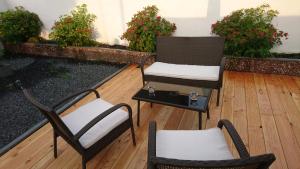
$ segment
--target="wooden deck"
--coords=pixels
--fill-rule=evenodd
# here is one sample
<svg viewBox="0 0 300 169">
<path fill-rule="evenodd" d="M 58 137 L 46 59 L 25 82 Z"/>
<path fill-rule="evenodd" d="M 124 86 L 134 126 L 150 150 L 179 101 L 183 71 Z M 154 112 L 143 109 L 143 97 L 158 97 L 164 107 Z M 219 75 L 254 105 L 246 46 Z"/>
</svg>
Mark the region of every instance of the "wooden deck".
<svg viewBox="0 0 300 169">
<path fill-rule="evenodd" d="M 217 121 L 221 118 L 226 118 L 233 122 L 251 154 L 260 154 L 266 152 L 273 152 L 277 158 L 276 162 L 272 165 L 271 169 L 293 169 L 300 168 L 300 77 L 233 72 L 225 72 L 224 85 L 222 90 L 220 107 L 216 107 L 216 91 L 214 91 L 210 103 L 211 119 L 207 120 L 203 119 L 203 127 L 210 128 L 216 126 Z M 135 148 L 131 143 L 129 130 L 125 133 L 117 140 L 101 152 L 92 160 L 88 164 L 88 169 L 121 169 L 125 168 L 132 169 L 146 169 L 147 145 L 147 134 L 148 122 L 151 120 L 157 120 L 159 129 L 197 129 L 198 122 L 197 114 L 194 112 L 170 107 L 166 106 L 156 105 L 152 108 L 146 103 L 141 103 L 141 124 L 140 128 L 135 126 L 137 138 L 137 145 Z M 54 160 L 52 148 L 52 130 L 51 125 L 47 124 L 28 138 L 0 158 L 0 169 L 33 168 L 31 169 L 42 168 L 56 169 L 65 168 L 81 168 L 81 160 L 80 155 L 76 152 L 60 138 L 58 143 L 59 153 L 58 158 Z M 129 103 L 133 107 L 134 113 L 134 122 L 136 119 L 136 109 L 137 105 L 135 101 L 131 100 L 131 96 L 141 87 L 141 75 L 139 69 L 132 65 L 101 87 L 99 89 L 101 97 L 115 104 L 121 102 Z M 90 95 L 76 105 L 70 108 L 69 112 L 78 106 L 94 98 L 94 96 Z M 233 150 L 234 155 L 238 155 L 229 142 Z"/>
</svg>

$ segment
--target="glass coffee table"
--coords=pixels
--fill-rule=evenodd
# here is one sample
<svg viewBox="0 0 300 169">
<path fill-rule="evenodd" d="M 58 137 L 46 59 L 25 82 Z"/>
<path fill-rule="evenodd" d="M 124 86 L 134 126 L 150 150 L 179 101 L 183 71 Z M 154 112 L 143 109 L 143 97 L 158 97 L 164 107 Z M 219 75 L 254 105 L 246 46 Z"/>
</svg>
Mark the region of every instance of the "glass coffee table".
<svg viewBox="0 0 300 169">
<path fill-rule="evenodd" d="M 149 82 L 143 86 L 131 99 L 137 100 L 138 104 L 137 109 L 138 114 L 137 115 L 137 124 L 139 127 L 140 115 L 140 101 L 148 102 L 152 104 L 154 103 L 181 108 L 197 111 L 199 114 L 199 129 L 203 128 L 202 127 L 202 113 L 207 112 L 207 118 L 209 118 L 209 112 L 208 103 L 210 99 L 212 89 L 208 88 L 195 87 L 180 85 L 164 83 L 156 82 Z"/>
</svg>

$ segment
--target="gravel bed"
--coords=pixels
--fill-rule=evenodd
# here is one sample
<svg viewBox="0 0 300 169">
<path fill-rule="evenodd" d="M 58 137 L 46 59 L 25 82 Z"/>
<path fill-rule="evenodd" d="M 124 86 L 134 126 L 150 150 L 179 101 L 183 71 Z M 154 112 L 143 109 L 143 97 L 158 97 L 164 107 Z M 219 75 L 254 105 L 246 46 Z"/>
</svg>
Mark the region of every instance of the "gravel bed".
<svg viewBox="0 0 300 169">
<path fill-rule="evenodd" d="M 29 129 L 43 120 L 44 116 L 26 100 L 21 91 L 15 89 L 12 83 L 19 78 L 23 83 L 41 103 L 51 106 L 55 101 L 67 95 L 79 90 L 91 87 L 105 78 L 122 68 L 124 65 L 87 61 L 79 61 L 63 59 L 24 57 L 20 58 L 16 57 L 15 58 L 2 61 L 0 62 L 9 63 L 14 68 L 15 72 L 13 76 L 4 79 L 0 79 L 0 149 L 25 132 Z"/>
</svg>

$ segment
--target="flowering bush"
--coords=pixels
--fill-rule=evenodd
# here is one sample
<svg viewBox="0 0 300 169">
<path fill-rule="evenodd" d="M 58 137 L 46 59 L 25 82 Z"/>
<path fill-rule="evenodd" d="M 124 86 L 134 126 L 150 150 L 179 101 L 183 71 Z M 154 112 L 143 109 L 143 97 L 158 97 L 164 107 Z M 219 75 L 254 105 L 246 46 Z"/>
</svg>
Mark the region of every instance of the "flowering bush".
<svg viewBox="0 0 300 169">
<path fill-rule="evenodd" d="M 236 56 L 259 57 L 267 57 L 271 55 L 270 50 L 273 46 L 282 44 L 281 38 L 286 38 L 287 40 L 288 33 L 279 30 L 271 23 L 274 17 L 278 16 L 278 11 L 269 9 L 271 7 L 268 5 L 263 5 L 256 8 L 243 9 L 235 11 L 230 15 L 225 17 L 221 20 L 212 25 L 212 33 L 213 33 L 225 38 L 225 53 Z"/>
<path fill-rule="evenodd" d="M 71 11 L 71 15 L 64 15 L 59 18 L 59 21 L 56 21 L 53 27 L 52 26 L 52 31 L 49 35 L 50 39 L 57 41 L 58 44 L 63 47 L 70 46 L 92 46 L 96 43 L 95 42 L 92 37 L 93 27 L 93 22 L 95 21 L 96 17 L 95 15 L 91 14 L 88 13 L 86 4 L 82 4 L 84 5 L 78 6 L 77 5 L 76 9 Z"/>
<path fill-rule="evenodd" d="M 156 37 L 159 36 L 170 36 L 176 29 L 175 23 L 171 23 L 165 19 L 158 16 L 158 8 L 155 6 L 149 6 L 144 8 L 144 10 L 140 11 L 136 14 L 134 16 L 131 21 L 127 23 L 128 27 L 127 31 L 122 35 L 121 39 L 125 39 L 129 41 L 129 48 L 133 50 L 135 50 L 147 52 L 154 52 L 156 48 Z"/>
<path fill-rule="evenodd" d="M 19 6 L 21 7 L 17 7 L 13 10 L 10 10 L 3 12 L 0 13 L 0 36 L 3 40 L 4 42 L 17 43 L 21 42 L 25 42 L 31 37 L 39 36 L 40 35 L 43 24 L 38 16 L 34 13 L 30 12 L 26 10 L 23 7 Z"/>
</svg>

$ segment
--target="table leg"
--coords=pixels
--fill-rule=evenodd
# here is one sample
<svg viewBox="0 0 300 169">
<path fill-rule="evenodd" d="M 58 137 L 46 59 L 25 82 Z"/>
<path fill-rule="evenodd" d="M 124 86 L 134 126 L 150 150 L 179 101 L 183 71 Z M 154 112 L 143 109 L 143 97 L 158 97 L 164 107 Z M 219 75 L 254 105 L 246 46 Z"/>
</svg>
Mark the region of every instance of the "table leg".
<svg viewBox="0 0 300 169">
<path fill-rule="evenodd" d="M 150 107 L 152 108 L 153 107 L 153 103 L 151 101 L 150 103 Z"/>
<path fill-rule="evenodd" d="M 140 120 L 140 100 L 136 101 L 138 102 L 137 109 L 137 126 L 139 126 Z"/>
<path fill-rule="evenodd" d="M 207 107 L 207 118 L 210 119 L 210 116 L 209 107 Z"/>
<path fill-rule="evenodd" d="M 202 128 L 202 112 L 201 111 L 197 112 L 200 114 L 198 114 L 199 120 L 199 130 L 203 129 Z"/>
</svg>

